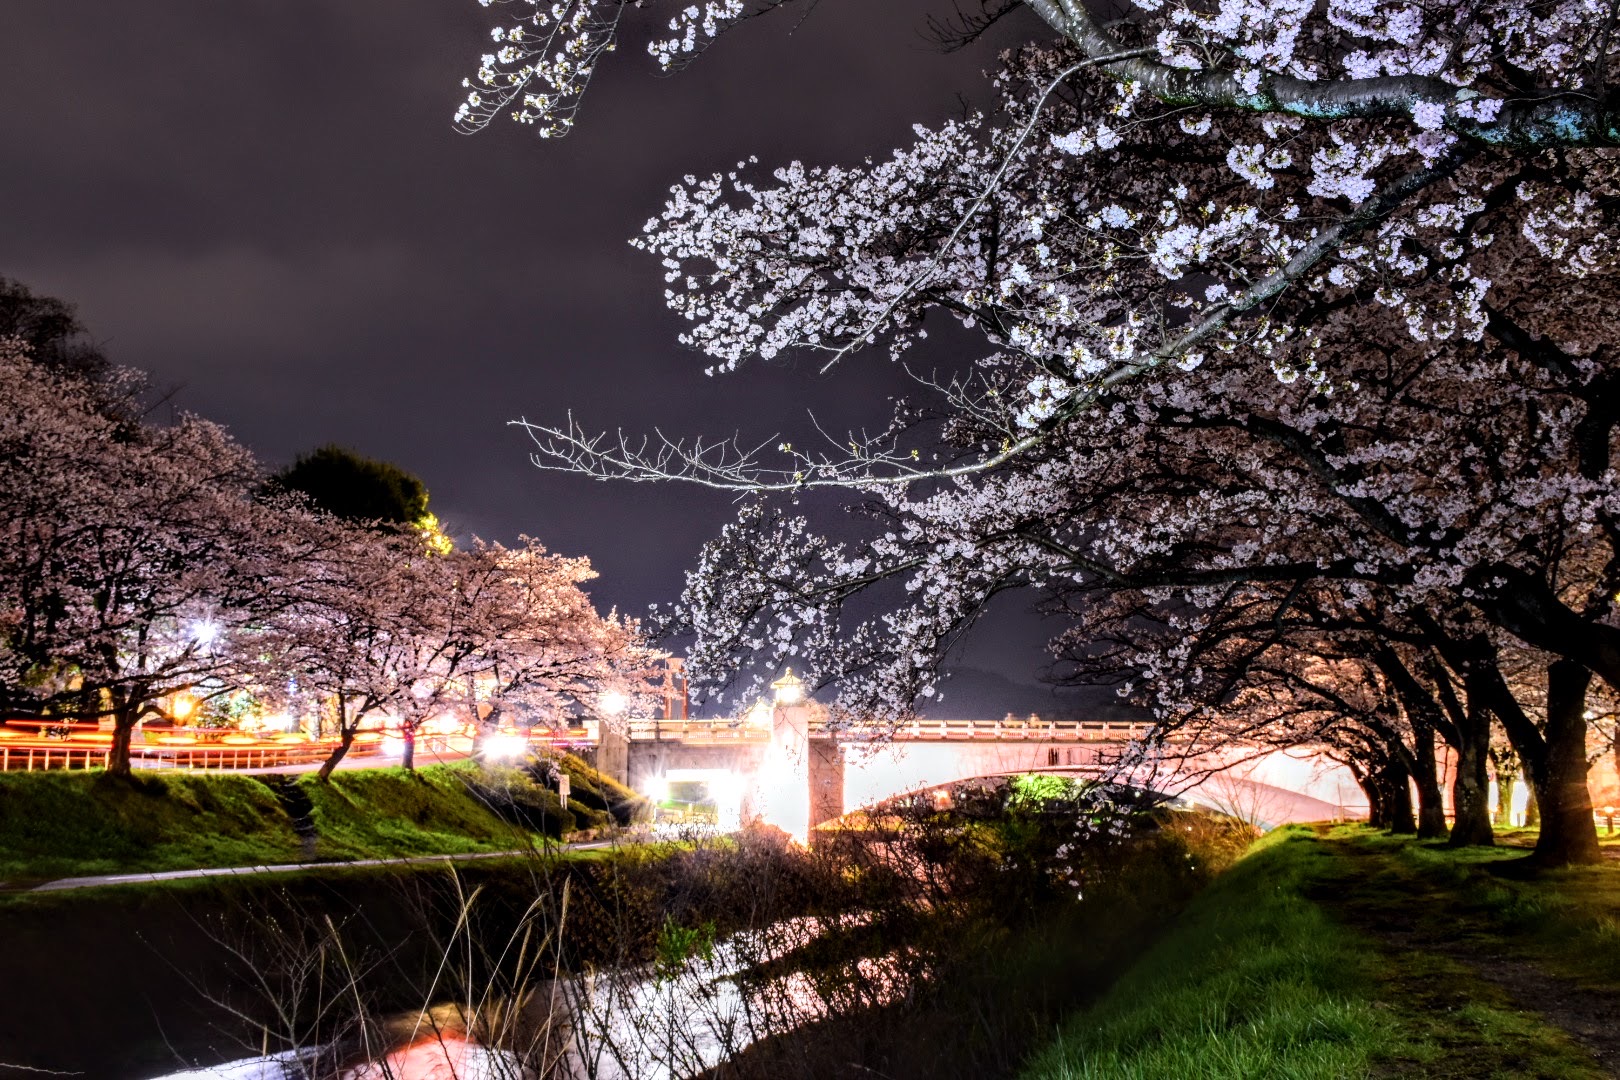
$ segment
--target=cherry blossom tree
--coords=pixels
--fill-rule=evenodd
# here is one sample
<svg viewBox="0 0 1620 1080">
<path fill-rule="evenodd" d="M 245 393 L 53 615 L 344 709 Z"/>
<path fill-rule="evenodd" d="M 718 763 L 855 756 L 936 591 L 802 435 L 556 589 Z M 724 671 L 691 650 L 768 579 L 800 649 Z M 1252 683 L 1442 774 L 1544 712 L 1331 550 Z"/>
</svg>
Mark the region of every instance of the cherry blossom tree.
<svg viewBox="0 0 1620 1080">
<path fill-rule="evenodd" d="M 301 524 L 318 538 L 311 546 L 311 553 L 277 582 L 274 590 L 287 600 L 275 618 L 266 624 L 258 657 L 257 684 L 267 686 L 290 679 L 302 699 L 317 709 L 330 709 L 336 743 L 318 774 L 323 783 L 347 754 L 365 723 L 389 712 L 405 713 L 422 671 L 423 653 L 441 602 L 435 558 L 411 530 L 379 531 L 318 514 L 308 516 Z"/>
<path fill-rule="evenodd" d="M 636 625 L 612 614 L 601 616 L 580 586 L 596 576 L 587 559 L 552 555 L 537 541 L 526 537 L 518 548 L 482 542 L 426 561 L 431 586 L 410 609 L 412 623 L 404 651 L 391 658 L 409 692 L 399 696 L 398 718 L 405 743 L 403 765 L 412 768 L 417 731 L 425 721 L 447 710 L 456 710 L 492 730 L 513 717 L 526 724 L 591 711 L 597 698 L 608 690 L 644 682 L 652 661 Z"/>
<path fill-rule="evenodd" d="M 469 582 L 478 581 L 483 620 L 480 678 L 472 685 L 483 686 L 493 721 L 511 712 L 526 720 L 553 720 L 562 715 L 600 714 L 600 700 L 613 693 L 632 701 L 647 696 L 649 683 L 662 673 L 661 655 L 648 647 L 638 623 L 612 612 L 600 615 L 581 586 L 597 576 L 587 559 L 550 554 L 537 540 L 525 537 L 517 547 L 479 543 L 470 553 Z"/>
<path fill-rule="evenodd" d="M 1053 645 L 1060 662 L 1055 676 L 1069 682 L 1129 683 L 1128 695 L 1161 718 L 1156 734 L 1185 773 L 1202 755 L 1248 745 L 1258 752 L 1297 747 L 1332 748 L 1362 782 L 1377 820 L 1430 839 L 1448 835 L 1434 744 L 1437 734 L 1463 756 L 1468 745 L 1431 697 L 1421 662 L 1428 658 L 1412 646 L 1409 630 L 1383 612 L 1355 612 L 1328 583 L 1306 582 L 1274 590 L 1262 584 L 1228 589 L 1193 615 L 1134 591 L 1069 597 L 1073 624 Z M 1465 782 L 1469 770 L 1457 769 L 1454 796 L 1458 822 L 1454 843 L 1480 843 L 1476 815 L 1488 825 L 1482 790 L 1477 800 Z M 1415 819 L 1407 792 L 1409 779 L 1419 792 Z"/>
<path fill-rule="evenodd" d="M 724 682 L 750 658 L 805 661 L 848 711 L 896 721 L 933 692 L 939 659 L 999 591 L 1032 587 L 1060 600 L 1114 596 L 1158 612 L 1173 632 L 1121 662 L 1169 714 L 1198 696 L 1197 648 L 1233 590 L 1247 590 L 1285 623 L 1300 595 L 1332 595 L 1315 630 L 1337 632 L 1300 656 L 1360 657 L 1385 685 L 1371 706 L 1339 693 L 1341 719 L 1402 713 L 1453 739 L 1470 822 L 1479 821 L 1492 720 L 1511 738 L 1550 817 L 1538 855 L 1551 863 L 1593 857 L 1583 704 L 1593 678 L 1620 687 L 1620 555 L 1612 433 L 1620 416 L 1612 321 L 1620 93 L 1609 82 L 1618 8 L 1611 2 L 1290 5 L 1276 0 L 1141 1 L 1107 26 L 1077 0 L 990 4 L 984 18 L 1027 6 L 1059 36 L 1009 52 L 996 78 L 998 109 L 916 131 L 915 142 L 857 166 L 754 166 L 682 181 L 636 243 L 664 263 L 670 306 L 690 322 L 682 341 L 709 356 L 711 375 L 799 350 L 842 368 L 873 346 L 909 363 L 930 354 L 929 319 L 950 318 L 983 342 L 978 357 L 926 376 L 883 433 L 832 439 L 825 449 L 600 435 L 576 422 L 527 424 L 540 464 L 602 478 L 693 482 L 754 495 L 703 554 L 678 615 L 697 634 L 693 673 Z M 521 0 L 473 82 L 457 123 L 474 130 L 508 109 L 549 135 L 566 134 L 595 65 L 613 46 L 624 5 L 598 0 L 539 6 Z M 676 65 L 738 19 L 775 6 L 717 1 L 678 9 L 653 56 Z M 863 537 L 833 540 L 777 502 L 823 486 L 856 493 Z M 1501 672 L 1504 655 L 1537 655 L 1540 708 L 1529 708 Z M 1343 628 L 1371 608 L 1384 619 L 1350 649 Z M 1401 758 L 1387 738 L 1367 758 Z"/>
<path fill-rule="evenodd" d="M 205 683 L 220 691 L 235 685 L 241 652 L 278 601 L 265 587 L 289 556 L 282 512 L 250 498 L 258 473 L 251 455 L 214 424 L 186 414 L 163 428 L 131 420 L 137 409 L 107 409 L 108 378 L 132 384 L 130 373 L 116 373 L 95 382 L 33 363 L 16 344 L 0 343 L 0 580 L 0 694 L 8 711 L 112 722 L 111 771 L 129 771 L 131 734 L 142 719 L 164 715 L 164 700 Z"/>
</svg>

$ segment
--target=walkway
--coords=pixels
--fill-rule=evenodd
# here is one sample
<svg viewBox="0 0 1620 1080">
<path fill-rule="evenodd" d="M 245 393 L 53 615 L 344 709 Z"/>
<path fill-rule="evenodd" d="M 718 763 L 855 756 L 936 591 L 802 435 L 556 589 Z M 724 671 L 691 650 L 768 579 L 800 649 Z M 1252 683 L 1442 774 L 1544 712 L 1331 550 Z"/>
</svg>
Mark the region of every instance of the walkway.
<svg viewBox="0 0 1620 1080">
<path fill-rule="evenodd" d="M 235 867 L 207 868 L 160 872 L 132 873 L 63 878 L 19 890 L 23 892 L 46 892 L 128 884 L 142 884 L 223 876 L 247 876 L 362 867 L 400 866 L 442 864 L 468 861 L 532 856 L 536 848 L 503 851 L 340 861 L 312 862 Z M 597 850 L 614 846 L 615 841 L 593 841 L 556 845 L 541 850 L 548 852 L 567 852 Z"/>
</svg>

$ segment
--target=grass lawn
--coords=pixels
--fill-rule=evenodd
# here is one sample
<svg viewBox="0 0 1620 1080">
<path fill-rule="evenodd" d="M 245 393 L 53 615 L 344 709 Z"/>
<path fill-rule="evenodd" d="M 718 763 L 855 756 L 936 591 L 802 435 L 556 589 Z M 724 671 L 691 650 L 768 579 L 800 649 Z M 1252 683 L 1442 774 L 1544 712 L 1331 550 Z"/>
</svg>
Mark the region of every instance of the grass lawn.
<svg viewBox="0 0 1620 1080">
<path fill-rule="evenodd" d="M 1072 1018 L 1024 1071 L 1025 1080 L 1244 1078 L 1442 1077 L 1597 1077 L 1609 1075 L 1586 1048 L 1541 1013 L 1534 992 L 1550 983 L 1572 989 L 1560 976 L 1577 976 L 1594 986 L 1615 986 L 1614 901 L 1620 898 L 1620 866 L 1564 871 L 1521 882 L 1490 871 L 1522 852 L 1459 853 L 1348 828 L 1323 836 L 1292 828 L 1268 836 L 1192 904 L 1155 946 L 1092 1008 Z M 1478 958 L 1500 954 L 1507 959 L 1489 968 Z"/>
<path fill-rule="evenodd" d="M 564 811 L 553 792 L 515 769 L 483 769 L 464 763 L 428 766 L 410 773 L 396 768 L 340 771 L 324 786 L 309 773 L 294 778 L 294 798 L 301 794 L 314 835 L 300 835 L 283 796 L 261 778 L 243 775 L 143 772 L 123 780 L 98 772 L 0 772 L 0 885 L 16 886 L 58 877 L 210 867 L 512 850 L 584 826 L 602 825 L 632 796 L 576 761 L 565 765 L 581 795 Z"/>
</svg>

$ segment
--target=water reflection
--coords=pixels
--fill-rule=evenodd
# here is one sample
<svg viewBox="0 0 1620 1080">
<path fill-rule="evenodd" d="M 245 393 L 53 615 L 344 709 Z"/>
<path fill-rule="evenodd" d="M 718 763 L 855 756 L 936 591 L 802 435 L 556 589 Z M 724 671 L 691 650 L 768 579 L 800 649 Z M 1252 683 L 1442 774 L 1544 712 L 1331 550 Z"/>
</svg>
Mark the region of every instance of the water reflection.
<svg viewBox="0 0 1620 1080">
<path fill-rule="evenodd" d="M 853 958 L 831 972 L 807 973 L 790 965 L 794 954 L 835 927 L 846 930 L 865 921 L 857 916 L 831 921 L 804 916 L 714 943 L 673 972 L 646 967 L 597 970 L 538 987 L 522 1002 L 500 1004 L 497 1018 L 468 1017 L 447 1006 L 385 1023 L 387 1052 L 336 1054 L 330 1047 L 238 1060 L 207 1068 L 168 1074 L 153 1080 L 310 1080 L 328 1076 L 345 1080 L 676 1080 L 705 1073 L 758 1041 L 849 1010 L 885 1004 L 904 992 L 908 980 L 899 956 Z M 495 1032 L 483 1043 L 468 1032 Z"/>
</svg>

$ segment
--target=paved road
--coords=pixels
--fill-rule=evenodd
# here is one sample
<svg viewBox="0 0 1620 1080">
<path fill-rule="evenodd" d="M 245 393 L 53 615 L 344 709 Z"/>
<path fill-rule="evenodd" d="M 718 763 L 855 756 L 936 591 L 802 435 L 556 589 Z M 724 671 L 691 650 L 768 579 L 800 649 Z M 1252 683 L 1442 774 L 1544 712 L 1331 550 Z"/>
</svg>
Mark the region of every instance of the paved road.
<svg viewBox="0 0 1620 1080">
<path fill-rule="evenodd" d="M 359 860 L 343 862 L 332 861 L 238 867 L 210 868 L 161 872 L 117 874 L 56 879 L 21 890 L 25 892 L 44 892 L 126 884 L 137 884 L 222 876 L 279 874 L 308 870 L 359 867 L 426 865 L 531 855 L 535 849 L 519 849 L 509 851 Z M 574 851 L 596 850 L 613 846 L 616 841 L 596 841 L 559 845 L 551 850 Z"/>
</svg>

